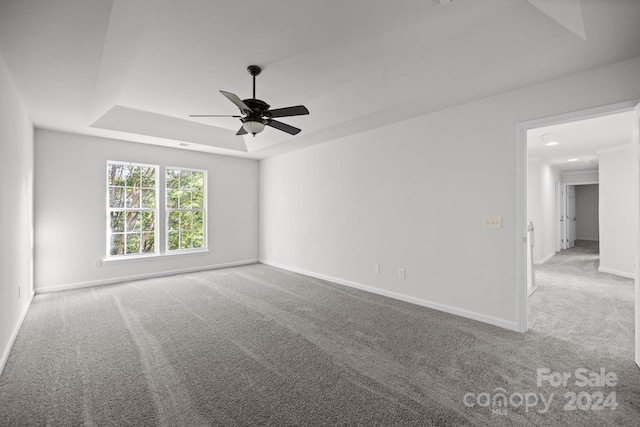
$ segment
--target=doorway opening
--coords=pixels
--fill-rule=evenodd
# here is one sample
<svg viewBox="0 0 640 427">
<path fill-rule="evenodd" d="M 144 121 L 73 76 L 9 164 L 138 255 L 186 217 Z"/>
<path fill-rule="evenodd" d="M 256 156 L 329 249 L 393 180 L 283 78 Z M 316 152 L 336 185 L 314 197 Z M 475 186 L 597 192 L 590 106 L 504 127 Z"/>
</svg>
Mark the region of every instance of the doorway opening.
<svg viewBox="0 0 640 427">
<path fill-rule="evenodd" d="M 611 202 L 621 195 L 609 192 L 612 185 L 628 189 L 626 204 L 636 206 L 638 198 L 638 163 L 631 161 L 637 154 L 631 143 L 633 118 L 627 127 L 625 141 L 612 141 L 599 147 L 590 147 L 585 151 L 592 151 L 588 157 L 577 146 L 572 154 L 564 136 L 553 134 L 591 120 L 604 120 L 625 113 L 632 119 L 637 100 L 588 110 L 525 122 L 518 124 L 518 184 L 516 222 L 523 234 L 518 234 L 517 249 L 517 307 L 518 327 L 520 331 L 547 329 L 561 334 L 563 339 L 590 339 L 583 334 L 585 322 L 594 321 L 597 325 L 597 305 L 583 313 L 568 313 L 579 322 L 582 329 L 546 324 L 540 319 L 547 319 L 551 322 L 563 322 L 561 310 L 574 305 L 581 298 L 590 303 L 600 293 L 626 298 L 631 305 L 626 321 L 633 332 L 635 299 L 634 292 L 639 286 L 636 279 L 635 261 L 638 257 L 636 234 L 632 230 L 637 230 L 637 210 L 632 209 L 627 222 L 619 220 L 619 210 L 613 217 Z M 620 232 L 619 227 L 625 227 L 629 239 L 625 247 L 628 257 L 621 256 L 621 251 L 610 244 L 612 235 Z M 537 308 L 560 316 L 533 315 L 528 311 L 530 295 Z M 629 171 L 616 170 L 615 162 L 626 157 Z M 611 279 L 609 283 L 591 283 L 586 278 Z M 562 280 L 575 286 L 553 286 Z M 594 128 L 586 131 L 589 137 L 594 135 Z M 531 198 L 537 196 L 539 203 L 532 203 Z M 601 161 L 607 168 L 601 173 Z M 573 279 L 566 279 L 573 269 Z M 629 348 L 633 350 L 633 335 Z"/>
</svg>

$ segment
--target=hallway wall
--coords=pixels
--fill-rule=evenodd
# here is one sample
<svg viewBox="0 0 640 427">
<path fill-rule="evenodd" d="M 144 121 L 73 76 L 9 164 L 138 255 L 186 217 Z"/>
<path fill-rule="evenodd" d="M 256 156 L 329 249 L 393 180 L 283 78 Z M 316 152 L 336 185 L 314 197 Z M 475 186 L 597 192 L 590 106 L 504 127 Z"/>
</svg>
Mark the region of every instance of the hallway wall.
<svg viewBox="0 0 640 427">
<path fill-rule="evenodd" d="M 534 236 L 533 259 L 535 264 L 541 264 L 552 258 L 555 254 L 555 183 L 561 181 L 561 176 L 559 171 L 541 159 L 530 158 L 528 162 L 527 179 L 527 223 L 533 222 L 534 226 Z"/>
<path fill-rule="evenodd" d="M 631 183 L 633 179 L 633 156 L 631 143 L 598 152 L 599 157 L 600 171 L 599 221 L 600 233 L 600 271 L 620 275 L 626 277 L 634 277 L 634 237 L 632 231 L 634 224 L 633 209 L 630 208 L 630 200 L 633 200 L 633 196 Z"/>
<path fill-rule="evenodd" d="M 0 373 L 1 373 L 16 335 L 32 299 L 33 275 L 33 242 L 34 154 L 33 127 L 18 91 L 1 55 L 0 58 L 0 192 L 2 199 L 0 206 L 0 234 L 6 244 L 0 247 Z"/>
</svg>

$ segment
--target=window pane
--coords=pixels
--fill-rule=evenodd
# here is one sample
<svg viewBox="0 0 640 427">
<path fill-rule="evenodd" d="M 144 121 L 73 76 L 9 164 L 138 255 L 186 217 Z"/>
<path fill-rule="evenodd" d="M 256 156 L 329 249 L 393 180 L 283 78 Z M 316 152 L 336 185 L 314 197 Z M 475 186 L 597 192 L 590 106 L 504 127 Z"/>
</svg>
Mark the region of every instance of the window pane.
<svg viewBox="0 0 640 427">
<path fill-rule="evenodd" d="M 143 167 L 140 169 L 141 177 L 141 186 L 144 187 L 151 188 L 155 188 L 155 168 L 151 167 Z"/>
<path fill-rule="evenodd" d="M 179 248 L 179 232 L 175 231 L 169 231 L 168 236 L 168 246 L 169 250 L 178 250 Z"/>
<path fill-rule="evenodd" d="M 179 212 L 173 211 L 169 212 L 168 213 L 168 229 L 171 230 L 179 230 Z"/>
<path fill-rule="evenodd" d="M 191 208 L 194 209 L 202 209 L 203 207 L 203 192 L 201 191 L 194 191 L 191 193 L 192 199 Z"/>
<path fill-rule="evenodd" d="M 155 221 L 155 213 L 153 212 L 143 212 L 142 215 L 142 225 L 141 230 L 149 232 L 150 231 L 154 231 Z"/>
<path fill-rule="evenodd" d="M 139 253 L 140 251 L 140 235 L 137 233 L 133 234 L 127 234 L 126 237 L 126 252 L 127 254 L 134 253 Z"/>
<path fill-rule="evenodd" d="M 127 187 L 126 190 L 126 207 L 129 208 L 139 208 L 140 206 L 140 189 L 138 188 L 131 188 Z"/>
<path fill-rule="evenodd" d="M 126 215 L 126 228 L 128 232 L 135 231 L 140 231 L 141 224 L 140 217 L 140 212 L 127 212 Z"/>
<path fill-rule="evenodd" d="M 111 236 L 110 247 L 110 255 L 119 255 L 124 253 L 124 234 L 112 234 Z"/>
<path fill-rule="evenodd" d="M 190 209 L 191 207 L 191 191 L 185 190 L 186 191 L 182 191 L 182 193 L 180 196 L 179 208 L 182 209 Z"/>
<path fill-rule="evenodd" d="M 124 187 L 109 187 L 109 207 L 116 208 L 120 208 L 124 207 Z"/>
<path fill-rule="evenodd" d="M 124 165 L 109 164 L 108 167 L 109 185 L 121 186 L 125 186 L 124 173 Z"/>
<path fill-rule="evenodd" d="M 193 239 L 193 248 L 202 248 L 204 242 L 202 234 L 201 233 L 199 234 L 194 234 Z"/>
<path fill-rule="evenodd" d="M 180 236 L 180 249 L 188 249 L 192 248 L 192 237 L 191 233 L 186 233 L 182 232 Z"/>
<path fill-rule="evenodd" d="M 177 189 L 179 186 L 179 170 L 167 169 L 166 184 L 167 188 L 170 189 Z"/>
<path fill-rule="evenodd" d="M 166 205 L 168 209 L 174 209 L 178 208 L 179 202 L 179 191 L 173 190 L 168 190 L 167 192 L 167 196 Z"/>
<path fill-rule="evenodd" d="M 125 226 L 125 217 L 124 212 L 110 212 L 110 228 L 112 233 L 120 232 L 124 232 Z"/>
<path fill-rule="evenodd" d="M 192 175 L 192 187 L 195 189 L 199 189 L 200 191 L 203 187 L 203 173 L 201 172 L 193 172 Z"/>
<path fill-rule="evenodd" d="M 141 248 L 141 252 L 146 253 L 151 253 L 155 251 L 154 240 L 154 233 L 143 233 L 142 236 Z"/>
<path fill-rule="evenodd" d="M 198 231 L 199 230 L 201 231 L 203 227 L 203 212 L 201 211 L 196 211 L 198 212 L 193 212 L 193 229 Z"/>
<path fill-rule="evenodd" d="M 152 189 L 143 189 L 142 192 L 143 196 L 142 197 L 142 208 L 146 208 L 150 209 L 155 208 L 155 191 Z"/>
<path fill-rule="evenodd" d="M 126 185 L 129 187 L 140 187 L 140 167 L 136 166 L 130 166 L 128 172 L 126 179 Z"/>
<path fill-rule="evenodd" d="M 180 212 L 180 229 L 182 230 L 191 229 L 192 227 L 192 212 L 186 211 L 188 212 Z"/>
<path fill-rule="evenodd" d="M 180 172 L 180 188 L 183 189 L 187 189 L 191 188 L 192 171 L 187 171 L 183 170 L 181 171 Z"/>
</svg>

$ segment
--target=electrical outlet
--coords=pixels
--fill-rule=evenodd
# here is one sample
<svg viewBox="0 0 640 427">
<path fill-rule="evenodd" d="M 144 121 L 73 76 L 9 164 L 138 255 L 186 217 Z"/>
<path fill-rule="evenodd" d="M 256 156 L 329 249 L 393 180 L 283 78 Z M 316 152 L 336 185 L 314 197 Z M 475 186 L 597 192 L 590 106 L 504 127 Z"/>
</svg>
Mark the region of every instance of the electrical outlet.
<svg viewBox="0 0 640 427">
<path fill-rule="evenodd" d="M 102 263 L 101 265 L 101 260 L 99 259 L 97 259 L 93 261 L 93 267 L 95 268 L 97 268 L 101 267 Z"/>
<path fill-rule="evenodd" d="M 20 300 L 21 296 L 21 285 L 19 285 L 18 288 L 18 297 Z"/>
<path fill-rule="evenodd" d="M 500 216 L 485 216 L 487 217 L 483 217 L 483 228 L 488 228 L 501 229 L 502 227 L 502 217 Z"/>
<path fill-rule="evenodd" d="M 405 279 L 405 270 L 404 268 L 400 268 L 398 271 L 398 275 L 400 279 Z"/>
<path fill-rule="evenodd" d="M 374 273 L 379 274 L 380 274 L 380 265 L 378 264 L 374 264 Z"/>
</svg>

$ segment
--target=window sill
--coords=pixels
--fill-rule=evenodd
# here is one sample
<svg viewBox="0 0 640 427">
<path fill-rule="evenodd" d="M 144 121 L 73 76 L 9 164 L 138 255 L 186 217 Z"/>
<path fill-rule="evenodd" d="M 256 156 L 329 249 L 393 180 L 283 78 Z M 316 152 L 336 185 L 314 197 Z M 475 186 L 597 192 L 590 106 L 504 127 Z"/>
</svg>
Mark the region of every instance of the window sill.
<svg viewBox="0 0 640 427">
<path fill-rule="evenodd" d="M 164 260 L 174 258 L 179 258 L 187 256 L 191 256 L 206 255 L 211 252 L 208 250 L 195 250 L 193 251 L 185 251 L 177 253 L 150 254 L 148 255 L 137 255 L 117 257 L 111 257 L 103 259 L 102 262 L 106 264 L 117 263 L 122 263 L 135 262 L 160 259 Z"/>
</svg>

